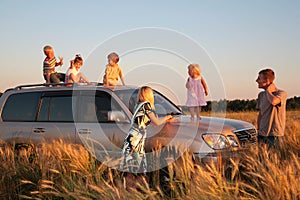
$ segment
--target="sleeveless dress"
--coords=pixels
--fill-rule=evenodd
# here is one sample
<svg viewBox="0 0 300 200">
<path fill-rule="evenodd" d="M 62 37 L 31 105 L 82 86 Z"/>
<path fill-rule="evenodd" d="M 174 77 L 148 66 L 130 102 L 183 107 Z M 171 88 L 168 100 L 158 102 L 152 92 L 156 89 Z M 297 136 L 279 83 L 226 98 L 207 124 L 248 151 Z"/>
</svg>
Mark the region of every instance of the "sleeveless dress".
<svg viewBox="0 0 300 200">
<path fill-rule="evenodd" d="M 154 112 L 151 107 L 150 103 L 146 102 L 141 102 L 135 106 L 135 110 L 132 121 L 130 130 L 126 137 L 124 141 L 122 152 L 123 156 L 121 164 L 121 170 L 132 173 L 147 173 L 147 165 L 145 153 L 145 147 L 144 149 L 146 134 L 146 126 L 150 125 L 151 120 L 148 116 L 149 113 Z"/>
<path fill-rule="evenodd" d="M 204 88 L 201 81 L 202 77 L 200 75 L 198 78 L 194 79 L 190 77 L 187 79 L 189 79 L 188 84 L 189 84 L 189 88 L 187 90 L 187 97 L 186 106 L 190 107 L 199 106 L 206 106 L 207 104 L 207 102 L 205 100 L 205 93 Z"/>
</svg>

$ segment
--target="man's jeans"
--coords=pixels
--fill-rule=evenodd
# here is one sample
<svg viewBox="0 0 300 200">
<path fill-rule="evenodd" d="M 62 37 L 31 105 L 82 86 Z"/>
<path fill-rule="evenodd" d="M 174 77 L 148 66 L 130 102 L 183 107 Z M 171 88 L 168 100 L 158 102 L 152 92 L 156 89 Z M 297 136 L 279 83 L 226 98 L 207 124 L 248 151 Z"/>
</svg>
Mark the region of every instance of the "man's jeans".
<svg viewBox="0 0 300 200">
<path fill-rule="evenodd" d="M 275 147 L 275 148 L 279 146 L 279 145 L 282 141 L 283 140 L 283 136 L 266 136 L 258 135 L 258 143 L 260 144 L 264 144 L 268 145 L 268 147 L 269 149 Z"/>
</svg>

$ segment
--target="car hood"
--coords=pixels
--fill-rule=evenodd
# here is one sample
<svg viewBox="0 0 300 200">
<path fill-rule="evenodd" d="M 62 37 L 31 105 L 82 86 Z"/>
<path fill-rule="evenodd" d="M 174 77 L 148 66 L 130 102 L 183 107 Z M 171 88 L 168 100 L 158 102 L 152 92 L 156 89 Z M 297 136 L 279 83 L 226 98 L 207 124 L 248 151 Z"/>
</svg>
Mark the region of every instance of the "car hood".
<svg viewBox="0 0 300 200">
<path fill-rule="evenodd" d="M 202 134 L 207 133 L 216 133 L 226 135 L 234 135 L 234 131 L 248 129 L 256 129 L 253 125 L 247 122 L 242 121 L 223 118 L 207 117 L 202 117 L 200 121 L 191 122 L 190 116 L 178 116 L 176 122 L 169 122 L 162 126 L 156 126 L 150 125 L 147 129 L 147 141 L 146 148 L 152 147 L 156 145 L 167 146 L 177 145 L 184 146 L 184 148 L 191 147 L 196 153 L 199 149 L 203 141 L 202 138 Z M 205 151 L 213 150 L 209 148 L 206 148 Z"/>
<path fill-rule="evenodd" d="M 200 131 L 202 130 L 206 132 L 222 132 L 238 130 L 248 128 L 254 128 L 254 126 L 250 123 L 244 121 L 231 119 L 226 118 L 210 117 L 201 117 L 201 120 L 193 122 L 192 123 L 189 116 L 180 116 L 177 123 L 180 125 L 185 126 L 196 125 Z"/>
<path fill-rule="evenodd" d="M 250 123 L 243 121 L 224 118 L 208 117 L 201 117 L 201 120 L 198 121 L 196 120 L 192 122 L 189 116 L 182 115 L 177 117 L 175 122 L 169 122 L 163 126 L 156 127 L 151 125 L 148 132 L 150 137 L 152 136 L 163 137 L 174 137 L 178 136 L 181 138 L 194 138 L 205 133 L 221 133 L 225 135 L 233 134 L 233 131 L 251 128 L 255 129 L 255 127 Z"/>
</svg>

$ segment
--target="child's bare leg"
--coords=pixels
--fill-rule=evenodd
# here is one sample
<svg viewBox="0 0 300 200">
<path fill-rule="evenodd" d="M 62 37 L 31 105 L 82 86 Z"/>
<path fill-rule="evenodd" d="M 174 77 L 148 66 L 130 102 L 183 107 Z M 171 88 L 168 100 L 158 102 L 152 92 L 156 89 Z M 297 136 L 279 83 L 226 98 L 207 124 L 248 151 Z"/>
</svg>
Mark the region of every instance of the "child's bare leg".
<svg viewBox="0 0 300 200">
<path fill-rule="evenodd" d="M 89 83 L 89 82 L 85 76 L 85 75 L 81 73 L 77 73 L 79 74 L 77 75 L 79 79 L 77 80 L 80 81 L 81 81 L 85 83 Z"/>
<path fill-rule="evenodd" d="M 189 107 L 189 109 L 191 116 L 191 121 L 195 120 L 194 119 L 194 107 Z"/>
<path fill-rule="evenodd" d="M 201 119 L 200 115 L 201 111 L 201 106 L 197 106 L 196 114 L 197 118 L 197 120 L 200 120 Z"/>
</svg>

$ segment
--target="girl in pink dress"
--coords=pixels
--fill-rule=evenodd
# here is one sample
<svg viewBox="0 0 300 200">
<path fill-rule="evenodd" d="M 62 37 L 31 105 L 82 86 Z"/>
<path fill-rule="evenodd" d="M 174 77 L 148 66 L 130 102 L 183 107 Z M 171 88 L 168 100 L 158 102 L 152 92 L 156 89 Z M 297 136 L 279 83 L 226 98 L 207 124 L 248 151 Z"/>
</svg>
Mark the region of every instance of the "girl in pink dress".
<svg viewBox="0 0 300 200">
<path fill-rule="evenodd" d="M 190 108 L 189 109 L 191 116 L 191 121 L 194 121 L 194 117 L 195 109 L 196 107 L 196 114 L 197 120 L 201 120 L 200 116 L 201 108 L 202 106 L 206 106 L 207 104 L 205 100 L 205 96 L 204 95 L 208 96 L 208 89 L 207 85 L 205 81 L 201 75 L 201 70 L 198 64 L 190 64 L 188 67 L 188 72 L 189 76 L 186 83 L 187 93 L 187 99 L 186 106 Z"/>
</svg>

